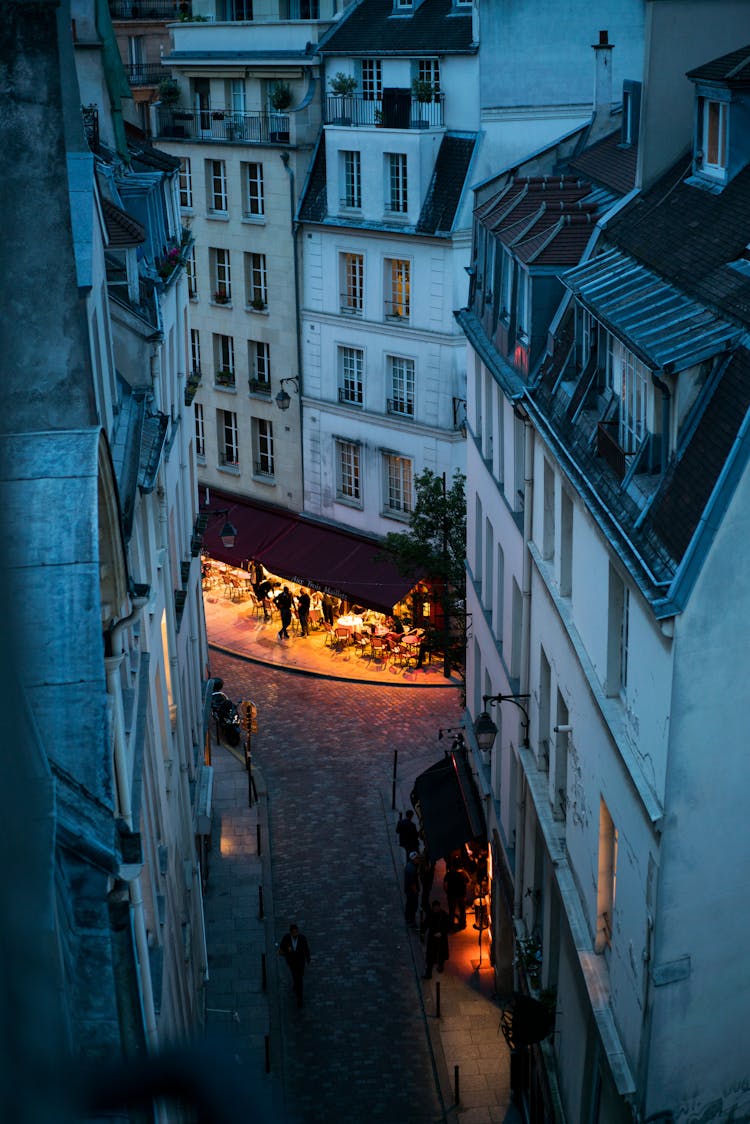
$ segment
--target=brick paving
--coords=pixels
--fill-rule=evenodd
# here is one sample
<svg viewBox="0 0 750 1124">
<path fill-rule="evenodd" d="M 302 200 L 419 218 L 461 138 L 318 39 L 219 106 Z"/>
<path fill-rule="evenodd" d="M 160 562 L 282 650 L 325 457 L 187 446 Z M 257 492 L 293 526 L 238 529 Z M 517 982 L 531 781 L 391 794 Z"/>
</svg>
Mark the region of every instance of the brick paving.
<svg viewBox="0 0 750 1124">
<path fill-rule="evenodd" d="M 442 754 L 437 728 L 458 724 L 459 691 L 369 685 L 297 675 L 214 652 L 211 669 L 232 699 L 251 698 L 258 706 L 259 730 L 252 740 L 260 802 L 249 809 L 247 776 L 241 762 L 220 746 L 215 751 L 214 840 L 206 899 L 209 1027 L 224 1034 L 257 1090 L 270 1098 L 269 1120 L 313 1124 L 352 1120 L 410 1124 L 447 1120 L 478 1124 L 503 1120 L 508 1103 L 507 1052 L 497 1033 L 499 1011 L 492 993 L 493 973 L 461 972 L 477 953 L 471 928 L 453 938 L 451 960 L 442 979 L 443 1018 L 435 1019 L 435 982 L 422 983 L 421 945 L 405 926 L 401 893 L 402 853 L 396 844 L 392 794 L 393 750 L 398 750 L 397 808 L 406 807 L 413 778 Z M 310 941 L 313 961 L 305 976 L 305 1009 L 296 1009 L 285 964 L 275 954 L 272 947 L 295 919 Z M 461 1107 L 452 1106 L 452 1066 L 461 1062 Z M 264 1074 L 266 1041 L 270 1049 L 270 1075 Z M 265 953 L 267 985 L 263 990 L 261 964 Z M 259 887 L 263 894 L 264 918 L 259 920 Z"/>
</svg>

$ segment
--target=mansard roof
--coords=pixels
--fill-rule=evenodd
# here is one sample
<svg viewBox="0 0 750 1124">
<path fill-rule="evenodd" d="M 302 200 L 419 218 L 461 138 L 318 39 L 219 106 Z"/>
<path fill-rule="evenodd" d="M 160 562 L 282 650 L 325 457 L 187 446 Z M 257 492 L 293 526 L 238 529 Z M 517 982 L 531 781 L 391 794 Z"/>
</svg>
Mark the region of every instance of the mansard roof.
<svg viewBox="0 0 750 1124">
<path fill-rule="evenodd" d="M 521 261 L 529 265 L 548 266 L 565 266 L 578 262 L 589 240 L 599 213 L 597 201 L 591 201 L 591 184 L 575 177 L 559 176 L 555 177 L 516 177 L 474 213 L 484 227 L 495 235 Z"/>
<path fill-rule="evenodd" d="M 394 13 L 393 0 L 362 0 L 342 20 L 322 43 L 319 50 L 322 55 L 340 55 L 358 57 L 380 57 L 398 55 L 435 55 L 476 53 L 478 45 L 472 42 L 472 24 L 471 11 L 461 11 L 454 8 L 450 0 L 425 0 L 412 10 Z"/>
</svg>

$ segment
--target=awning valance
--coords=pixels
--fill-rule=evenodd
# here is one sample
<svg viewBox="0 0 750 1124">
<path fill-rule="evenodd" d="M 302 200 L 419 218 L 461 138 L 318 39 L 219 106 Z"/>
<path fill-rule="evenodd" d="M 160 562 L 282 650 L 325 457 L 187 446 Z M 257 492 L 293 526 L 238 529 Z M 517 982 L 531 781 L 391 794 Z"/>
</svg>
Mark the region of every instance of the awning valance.
<svg viewBox="0 0 750 1124">
<path fill-rule="evenodd" d="M 388 612 L 413 588 L 414 580 L 400 574 L 393 562 L 375 557 L 383 549 L 380 543 L 313 521 L 306 517 L 224 494 L 212 489 L 210 493 L 210 510 L 228 509 L 228 518 L 237 530 L 236 545 L 230 549 L 223 546 L 220 536 L 224 518 L 211 518 L 204 534 L 204 547 L 211 556 L 233 565 L 240 566 L 251 559 L 259 560 L 270 572 L 310 588 L 319 589 L 372 609 Z"/>
<path fill-rule="evenodd" d="M 486 831 L 481 801 L 468 763 L 460 753 L 451 752 L 416 778 L 411 796 L 412 802 L 418 812 L 431 860 L 447 857 L 453 851 L 468 842 L 486 843 Z"/>
</svg>

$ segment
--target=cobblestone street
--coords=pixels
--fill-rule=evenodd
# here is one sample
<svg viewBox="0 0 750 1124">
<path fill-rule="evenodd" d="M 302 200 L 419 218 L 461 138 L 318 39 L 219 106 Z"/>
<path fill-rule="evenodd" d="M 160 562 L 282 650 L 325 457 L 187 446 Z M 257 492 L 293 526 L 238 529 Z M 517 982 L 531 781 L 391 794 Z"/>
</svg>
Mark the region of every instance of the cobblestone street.
<svg viewBox="0 0 750 1124">
<path fill-rule="evenodd" d="M 396 1124 L 444 1119 L 445 1074 L 436 1072 L 419 979 L 421 968 L 419 941 L 405 929 L 401 891 L 401 852 L 395 848 L 395 814 L 391 808 L 393 753 L 398 749 L 398 807 L 406 806 L 412 779 L 441 755 L 437 728 L 456 724 L 459 713 L 458 691 L 409 689 L 326 681 L 292 675 L 213 653 L 211 672 L 224 678 L 224 689 L 233 699 L 250 698 L 258 705 L 259 732 L 253 738 L 253 758 L 266 793 L 273 901 L 266 886 L 266 935 L 277 941 L 295 919 L 311 944 L 312 963 L 305 977 L 305 1007 L 297 1010 L 285 964 L 269 954 L 268 983 L 272 1083 L 283 1097 L 288 1118 L 297 1121 L 385 1121 Z M 211 938 L 216 908 L 238 888 L 209 885 L 206 907 L 209 934 L 210 1006 L 219 1011 L 241 1006 L 243 990 L 230 977 L 252 975 L 251 936 L 242 942 L 251 964 L 213 948 Z M 245 1033 L 245 1043 L 258 1057 L 263 1036 L 257 1027 Z M 236 799 L 247 808 L 246 780 L 240 773 Z M 249 929 L 263 926 L 248 916 Z"/>
</svg>

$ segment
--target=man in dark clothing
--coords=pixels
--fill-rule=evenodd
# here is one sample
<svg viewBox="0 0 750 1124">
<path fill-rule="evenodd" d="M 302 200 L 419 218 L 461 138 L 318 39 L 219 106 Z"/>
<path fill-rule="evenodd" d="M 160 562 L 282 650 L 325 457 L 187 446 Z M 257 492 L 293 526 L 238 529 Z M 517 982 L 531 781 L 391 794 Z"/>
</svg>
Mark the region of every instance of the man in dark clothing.
<svg viewBox="0 0 750 1124">
<path fill-rule="evenodd" d="M 418 852 L 412 850 L 406 863 L 404 870 L 405 914 L 405 920 L 410 927 L 416 927 L 416 914 L 419 897 L 419 884 L 417 863 L 418 859 Z"/>
<path fill-rule="evenodd" d="M 414 821 L 414 813 L 412 809 L 408 809 L 405 813 L 399 820 L 396 826 L 396 831 L 400 845 L 408 856 L 411 851 L 418 851 L 419 847 L 419 838 L 418 829 Z"/>
<path fill-rule="evenodd" d="M 308 620 L 310 608 L 310 595 L 306 589 L 302 589 L 297 599 L 297 608 L 300 624 L 301 636 L 308 636 L 309 630 Z"/>
<path fill-rule="evenodd" d="M 265 621 L 271 620 L 271 616 L 266 605 L 266 601 L 272 598 L 273 587 L 271 583 L 268 579 L 264 579 L 259 585 L 257 589 L 257 596 L 263 608 Z"/>
<path fill-rule="evenodd" d="M 426 937 L 425 950 L 425 972 L 423 978 L 427 979 L 431 978 L 433 965 L 437 964 L 438 972 L 442 972 L 445 961 L 449 956 L 448 934 L 450 930 L 450 919 L 448 914 L 441 906 L 439 900 L 433 900 L 430 911 L 426 920 L 425 933 Z"/>
<path fill-rule="evenodd" d="M 466 928 L 466 896 L 469 879 L 465 871 L 459 867 L 452 867 L 447 870 L 443 883 L 448 903 L 448 911 L 451 922 L 455 930 L 461 930 Z"/>
<path fill-rule="evenodd" d="M 306 939 L 296 924 L 291 924 L 289 931 L 282 939 L 278 949 L 279 955 L 284 957 L 290 970 L 294 993 L 296 997 L 298 1009 L 303 1006 L 303 981 L 305 968 L 311 961 L 310 949 Z"/>
<path fill-rule="evenodd" d="M 275 602 L 280 611 L 281 621 L 281 628 L 278 633 L 278 639 L 282 638 L 289 639 L 288 629 L 291 623 L 292 617 L 292 598 L 290 593 L 288 587 L 284 586 L 282 590 L 275 598 Z"/>
<path fill-rule="evenodd" d="M 322 610 L 324 621 L 332 626 L 334 622 L 334 604 L 330 595 L 327 592 L 323 594 L 322 603 Z"/>
</svg>

